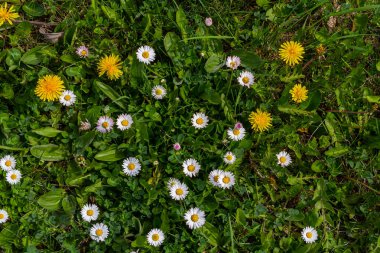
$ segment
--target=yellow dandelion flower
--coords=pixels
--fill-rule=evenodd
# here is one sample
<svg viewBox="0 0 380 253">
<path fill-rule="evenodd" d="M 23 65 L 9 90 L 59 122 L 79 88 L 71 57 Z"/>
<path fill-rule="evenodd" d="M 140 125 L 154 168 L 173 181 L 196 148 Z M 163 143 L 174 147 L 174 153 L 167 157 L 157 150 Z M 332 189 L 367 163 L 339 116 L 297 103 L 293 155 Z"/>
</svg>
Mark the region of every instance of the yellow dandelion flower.
<svg viewBox="0 0 380 253">
<path fill-rule="evenodd" d="M 284 42 L 281 46 L 279 52 L 281 59 L 285 61 L 288 65 L 292 66 L 299 63 L 302 60 L 304 52 L 304 48 L 302 46 L 299 42 L 289 41 L 288 42 Z"/>
<path fill-rule="evenodd" d="M 59 99 L 59 98 L 62 93 L 64 89 L 63 81 L 62 80 L 59 76 L 55 75 L 44 75 L 46 76 L 39 78 L 37 86 L 35 90 L 35 94 L 41 99 L 44 100 L 53 101 Z"/>
<path fill-rule="evenodd" d="M 14 13 L 14 6 L 10 6 L 9 10 L 7 7 L 7 3 L 4 3 L 4 4 L 0 6 L 0 26 L 2 26 L 5 21 L 6 23 L 6 21 L 11 25 L 13 24 L 12 21 L 19 17 L 18 13 Z"/>
<path fill-rule="evenodd" d="M 111 56 L 106 56 L 102 58 L 98 64 L 99 77 L 100 76 L 102 76 L 105 72 L 109 79 L 114 80 L 118 79 L 123 73 L 121 69 L 121 64 L 119 56 L 117 56 L 113 54 L 109 55 Z"/>
<path fill-rule="evenodd" d="M 252 127 L 253 130 L 262 132 L 266 130 L 271 126 L 272 126 L 271 121 L 272 121 L 271 114 L 267 112 L 264 112 L 259 109 L 258 108 L 256 112 L 251 112 L 251 114 L 249 116 L 249 122 L 251 123 Z"/>
<path fill-rule="evenodd" d="M 300 103 L 306 100 L 308 97 L 307 95 L 308 91 L 305 86 L 303 86 L 300 84 L 296 84 L 290 91 L 289 93 L 292 95 L 292 100 L 297 103 Z"/>
</svg>

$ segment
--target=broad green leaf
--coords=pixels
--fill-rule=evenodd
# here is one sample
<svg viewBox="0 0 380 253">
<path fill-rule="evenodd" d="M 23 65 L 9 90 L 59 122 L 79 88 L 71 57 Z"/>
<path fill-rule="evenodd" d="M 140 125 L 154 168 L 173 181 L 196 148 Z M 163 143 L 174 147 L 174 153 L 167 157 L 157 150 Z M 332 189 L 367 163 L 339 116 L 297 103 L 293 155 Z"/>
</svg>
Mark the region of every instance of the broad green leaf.
<svg viewBox="0 0 380 253">
<path fill-rule="evenodd" d="M 136 238 L 131 244 L 132 247 L 141 248 L 142 248 L 147 246 L 147 241 L 146 236 L 137 236 Z"/>
<path fill-rule="evenodd" d="M 24 64 L 31 65 L 36 65 L 40 63 L 42 59 L 41 54 L 38 52 L 30 50 L 31 51 L 26 52 L 22 57 L 21 60 Z"/>
<path fill-rule="evenodd" d="M 180 57 L 180 39 L 178 35 L 173 32 L 168 32 L 170 33 L 167 33 L 164 39 L 164 43 L 165 49 L 171 59 L 173 60 Z"/>
<path fill-rule="evenodd" d="M 12 86 L 9 84 L 5 84 L 1 85 L 0 83 L 0 87 L 2 86 L 1 90 L 0 91 L 0 97 L 2 97 L 6 99 L 12 99 L 14 96 L 14 92 Z"/>
<path fill-rule="evenodd" d="M 207 239 L 210 244 L 214 246 L 218 246 L 219 232 L 219 230 L 211 224 L 208 222 L 206 222 L 205 225 L 200 228 L 199 229 L 199 230 L 203 236 Z"/>
<path fill-rule="evenodd" d="M 51 191 L 39 197 L 38 201 L 37 201 L 39 205 L 46 209 L 50 211 L 54 211 L 59 209 L 62 200 L 65 195 L 65 191 L 62 189 L 58 189 Z"/>
<path fill-rule="evenodd" d="M 349 147 L 343 146 L 339 147 L 332 148 L 330 149 L 325 152 L 325 155 L 334 157 L 338 157 L 342 156 L 346 154 L 350 151 Z"/>
<path fill-rule="evenodd" d="M 246 225 L 246 216 L 244 212 L 241 208 L 238 208 L 236 211 L 236 223 L 243 225 Z"/>
<path fill-rule="evenodd" d="M 47 137 L 54 137 L 58 135 L 58 134 L 63 132 L 63 131 L 50 127 L 44 127 L 46 128 L 42 128 L 31 131 L 39 135 Z"/>
<path fill-rule="evenodd" d="M 95 132 L 91 131 L 77 138 L 74 143 L 75 143 L 77 148 L 77 152 L 78 154 L 82 154 L 87 147 L 92 143 L 96 135 Z"/>
<path fill-rule="evenodd" d="M 4 227 L 0 233 L 0 248 L 3 247 L 7 249 L 11 249 L 11 247 L 14 241 L 17 237 L 17 233 L 19 228 L 18 224 L 9 224 L 8 226 L 4 226 Z"/>
<path fill-rule="evenodd" d="M 176 22 L 178 26 L 180 29 L 182 35 L 182 39 L 187 43 L 186 39 L 187 39 L 188 19 L 187 21 L 186 15 L 182 8 L 183 7 L 179 7 L 179 8 L 176 13 Z"/>
<path fill-rule="evenodd" d="M 304 220 L 305 217 L 303 213 L 296 209 L 289 208 L 287 211 L 287 215 L 285 217 L 286 220 L 291 221 L 300 221 Z"/>
<path fill-rule="evenodd" d="M 209 73 L 213 73 L 217 72 L 220 68 L 224 66 L 224 60 L 221 56 L 213 54 L 208 59 L 205 64 L 205 70 Z"/>
<path fill-rule="evenodd" d="M 102 4 L 101 8 L 103 12 L 109 20 L 114 21 L 116 21 L 118 16 L 117 15 L 116 11 L 113 9 L 107 6 L 103 5 Z"/>
<path fill-rule="evenodd" d="M 321 94 L 319 90 L 318 90 L 311 93 L 310 93 L 309 97 L 305 106 L 304 105 L 305 110 L 310 111 L 316 110 L 319 106 L 321 102 L 322 98 Z"/>
<path fill-rule="evenodd" d="M 66 195 L 62 200 L 62 205 L 63 209 L 67 214 L 71 215 L 75 213 L 76 207 L 76 201 L 75 197 L 70 195 Z"/>
<path fill-rule="evenodd" d="M 65 148 L 54 144 L 48 144 L 44 145 L 39 145 L 31 147 L 30 150 L 31 154 L 36 157 L 42 160 L 43 161 L 59 161 L 64 160 L 67 156 L 67 152 Z"/>
<path fill-rule="evenodd" d="M 88 186 L 84 189 L 85 192 L 90 193 L 90 192 L 94 193 L 101 189 L 103 187 L 102 184 L 101 180 L 98 180 L 95 184 Z"/>
<path fill-rule="evenodd" d="M 112 149 L 105 150 L 100 152 L 95 155 L 95 159 L 99 160 L 100 161 L 104 161 L 111 162 L 120 160 L 124 158 L 125 157 L 124 154 L 119 151 L 115 148 L 110 148 Z"/>
<path fill-rule="evenodd" d="M 278 105 L 278 110 L 282 112 L 294 115 L 298 115 L 311 116 L 315 115 L 317 113 L 314 111 L 308 111 L 300 109 L 295 105 L 292 105 L 287 104 L 283 105 Z"/>
<path fill-rule="evenodd" d="M 81 78 L 79 77 L 84 77 L 85 74 L 83 69 L 81 68 L 83 67 L 70 67 L 65 70 L 67 71 L 65 71 L 68 76 L 72 77 L 76 77 Z"/>
<path fill-rule="evenodd" d="M 112 88 L 110 86 L 103 83 L 99 81 L 95 80 L 94 83 L 95 86 L 100 90 L 115 103 L 125 110 L 126 108 L 124 102 L 123 104 L 124 99 Z"/>
<path fill-rule="evenodd" d="M 28 3 L 24 4 L 22 8 L 24 12 L 31 16 L 36 17 L 43 16 L 45 14 L 45 10 L 43 6 L 43 5 L 40 4 L 35 2 L 26 2 Z"/>
<path fill-rule="evenodd" d="M 365 98 L 369 101 L 367 102 L 374 103 L 380 103 L 380 96 L 365 96 Z"/>
<path fill-rule="evenodd" d="M 325 166 L 324 165 L 322 161 L 321 160 L 317 160 L 312 164 L 311 169 L 316 172 L 321 172 L 323 171 Z"/>
</svg>

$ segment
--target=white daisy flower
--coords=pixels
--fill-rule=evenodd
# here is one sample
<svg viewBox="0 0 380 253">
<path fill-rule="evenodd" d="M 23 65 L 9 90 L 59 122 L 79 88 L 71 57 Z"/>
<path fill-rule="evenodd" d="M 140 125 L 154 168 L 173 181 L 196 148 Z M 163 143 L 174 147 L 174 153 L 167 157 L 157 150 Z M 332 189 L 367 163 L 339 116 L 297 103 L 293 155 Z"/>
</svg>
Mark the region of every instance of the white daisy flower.
<svg viewBox="0 0 380 253">
<path fill-rule="evenodd" d="M 131 115 L 127 114 L 122 114 L 118 116 L 117 121 L 117 128 L 123 131 L 130 128 L 131 127 L 133 123 L 133 119 L 132 119 Z"/>
<path fill-rule="evenodd" d="M 174 178 L 170 178 L 167 183 L 167 188 L 170 190 L 175 184 L 179 184 L 181 183 L 178 179 Z"/>
<path fill-rule="evenodd" d="M 99 132 L 103 133 L 110 132 L 112 129 L 114 124 L 113 119 L 107 116 L 101 116 L 98 121 L 97 123 L 97 127 L 96 127 Z"/>
<path fill-rule="evenodd" d="M 77 48 L 76 52 L 79 57 L 84 58 L 88 57 L 89 53 L 89 51 L 87 47 L 85 46 L 81 46 Z"/>
<path fill-rule="evenodd" d="M 145 64 L 149 64 L 155 60 L 155 56 L 156 56 L 154 49 L 149 46 L 141 46 L 137 51 L 137 57 L 139 61 L 144 63 Z"/>
<path fill-rule="evenodd" d="M 181 200 L 185 199 L 189 191 L 187 185 L 183 183 L 178 183 L 174 185 L 170 188 L 170 196 L 175 200 Z"/>
<path fill-rule="evenodd" d="M 285 167 L 291 164 L 292 160 L 289 154 L 285 151 L 282 151 L 276 155 L 278 160 L 278 164 L 282 166 L 283 167 Z"/>
<path fill-rule="evenodd" d="M 89 121 L 86 119 L 86 121 L 81 121 L 80 124 L 79 130 L 82 131 L 86 131 L 90 129 L 91 129 L 91 125 Z"/>
<path fill-rule="evenodd" d="M 9 216 L 7 212 L 8 211 L 6 211 L 2 209 L 0 209 L 0 224 L 3 223 L 4 223 L 8 220 Z"/>
<path fill-rule="evenodd" d="M 166 89 L 162 86 L 161 85 L 157 85 L 153 87 L 152 91 L 152 95 L 155 99 L 159 99 L 159 100 L 164 98 L 165 97 L 167 93 Z"/>
<path fill-rule="evenodd" d="M 208 121 L 209 121 L 207 116 L 203 113 L 195 113 L 192 118 L 192 124 L 195 128 L 200 129 L 206 127 L 208 125 Z"/>
<path fill-rule="evenodd" d="M 316 230 L 312 227 L 305 227 L 302 231 L 302 236 L 303 240 L 307 243 L 311 243 L 315 242 L 318 238 L 318 234 Z"/>
<path fill-rule="evenodd" d="M 228 152 L 224 155 L 224 159 L 223 157 L 225 163 L 228 164 L 232 164 L 236 161 L 236 157 L 232 152 Z"/>
<path fill-rule="evenodd" d="M 147 239 L 149 244 L 156 247 L 162 244 L 165 238 L 163 231 L 159 229 L 155 228 L 156 229 L 152 229 L 147 235 Z"/>
<path fill-rule="evenodd" d="M 245 128 L 241 127 L 241 128 L 238 129 L 238 128 L 231 129 L 231 128 L 227 130 L 227 133 L 230 139 L 234 141 L 238 141 L 242 140 L 245 136 L 245 132 L 246 132 Z"/>
<path fill-rule="evenodd" d="M 0 161 L 0 165 L 1 167 L 4 171 L 8 171 L 14 169 L 16 165 L 16 160 L 13 156 L 9 155 L 4 156 Z"/>
<path fill-rule="evenodd" d="M 20 171 L 18 170 L 9 170 L 8 172 L 7 170 L 6 178 L 7 182 L 11 184 L 15 184 L 19 183 L 22 176 L 21 175 Z"/>
<path fill-rule="evenodd" d="M 240 58 L 236 56 L 228 56 L 226 62 L 226 66 L 234 70 L 238 68 L 240 65 Z"/>
<path fill-rule="evenodd" d="M 74 91 L 69 90 L 65 90 L 61 95 L 59 99 L 60 103 L 65 106 L 70 106 L 74 104 L 76 100 L 76 95 L 72 92 Z"/>
<path fill-rule="evenodd" d="M 224 171 L 220 170 L 214 170 L 210 172 L 209 176 L 209 180 L 213 186 L 221 187 L 219 183 L 219 178 L 221 174 Z"/>
<path fill-rule="evenodd" d="M 200 165 L 199 164 L 196 160 L 191 158 L 184 161 L 182 165 L 183 166 L 183 170 L 186 175 L 191 177 L 196 176 L 200 169 Z"/>
<path fill-rule="evenodd" d="M 138 175 L 141 169 L 141 165 L 139 161 L 139 160 L 134 157 L 129 157 L 123 161 L 123 166 L 122 164 L 123 170 L 123 171 L 126 175 L 130 176 L 134 176 Z"/>
<path fill-rule="evenodd" d="M 220 187 L 224 188 L 225 190 L 226 188 L 228 189 L 232 187 L 235 183 L 235 179 L 234 175 L 231 172 L 225 171 L 220 174 L 219 179 L 218 177 Z"/>
<path fill-rule="evenodd" d="M 98 242 L 103 241 L 108 237 L 109 233 L 108 226 L 102 223 L 97 223 L 93 225 L 90 231 L 90 235 L 92 239 Z"/>
<path fill-rule="evenodd" d="M 98 218 L 99 212 L 99 208 L 94 204 L 85 204 L 81 210 L 81 214 L 83 219 L 88 222 L 94 221 Z"/>
<path fill-rule="evenodd" d="M 186 223 L 190 228 L 191 229 L 196 229 L 203 226 L 205 223 L 206 222 L 205 215 L 204 211 L 203 211 L 198 208 L 192 208 L 186 212 L 184 216 Z"/>
<path fill-rule="evenodd" d="M 252 73 L 248 71 L 243 71 L 238 78 L 238 81 L 240 85 L 245 86 L 249 88 L 254 82 L 254 77 Z"/>
</svg>

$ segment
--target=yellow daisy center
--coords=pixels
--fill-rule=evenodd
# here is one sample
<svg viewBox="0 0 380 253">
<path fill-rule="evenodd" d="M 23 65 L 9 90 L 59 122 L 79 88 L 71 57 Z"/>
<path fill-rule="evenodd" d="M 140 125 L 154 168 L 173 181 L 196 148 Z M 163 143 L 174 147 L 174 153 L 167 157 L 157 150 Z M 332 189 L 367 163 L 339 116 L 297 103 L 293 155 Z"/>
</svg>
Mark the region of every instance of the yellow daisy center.
<svg viewBox="0 0 380 253">
<path fill-rule="evenodd" d="M 9 160 L 8 159 L 5 163 L 5 165 L 9 167 L 10 165 L 11 167 L 12 162 Z"/>
<path fill-rule="evenodd" d="M 214 182 L 218 182 L 219 176 L 218 177 L 217 175 L 213 177 Z"/>
<path fill-rule="evenodd" d="M 204 120 L 202 118 L 198 118 L 196 121 L 197 124 L 199 125 L 203 124 Z"/>
<path fill-rule="evenodd" d="M 261 132 L 266 130 L 272 125 L 271 123 L 272 119 L 270 113 L 264 112 L 260 111 L 262 110 L 257 110 L 257 112 L 252 112 L 249 117 L 249 122 L 251 123 L 252 127 L 255 131 L 259 131 Z"/>
<path fill-rule="evenodd" d="M 102 76 L 105 72 L 107 75 L 110 80 L 118 79 L 123 73 L 121 69 L 121 65 L 119 56 L 116 56 L 112 54 L 113 55 L 103 57 L 100 61 L 98 65 L 99 76 Z"/>
<path fill-rule="evenodd" d="M 95 233 L 96 233 L 97 236 L 102 236 L 103 234 L 103 230 L 101 229 L 97 229 Z"/>
<path fill-rule="evenodd" d="M 238 129 L 234 129 L 233 132 L 234 135 L 239 135 L 240 134 L 240 130 Z"/>
<path fill-rule="evenodd" d="M 35 92 L 38 97 L 43 100 L 53 101 L 59 98 L 64 88 L 63 83 L 63 82 L 59 76 L 55 75 L 46 75 L 38 80 L 38 83 Z"/>
<path fill-rule="evenodd" d="M 81 53 L 82 57 L 83 56 L 87 55 L 87 51 L 86 50 L 82 50 Z"/>
<path fill-rule="evenodd" d="M 236 66 L 236 63 L 233 61 L 230 62 L 230 67 L 233 68 Z"/>
<path fill-rule="evenodd" d="M 280 163 L 285 163 L 287 161 L 286 157 L 282 156 L 283 157 L 280 157 L 279 161 L 280 159 Z"/>
<path fill-rule="evenodd" d="M 187 167 L 188 171 L 193 172 L 195 170 L 195 166 L 194 165 L 190 165 Z"/>
<path fill-rule="evenodd" d="M 0 213 L 0 219 L 3 219 L 4 218 L 4 214 Z"/>
<path fill-rule="evenodd" d="M 197 222 L 199 220 L 199 216 L 197 214 L 193 214 L 192 216 L 191 214 L 191 219 L 193 222 Z"/>
<path fill-rule="evenodd" d="M 142 57 L 146 59 L 149 58 L 150 55 L 148 51 L 145 51 L 142 53 Z"/>
<path fill-rule="evenodd" d="M 223 183 L 228 184 L 230 182 L 230 178 L 229 177 L 225 177 L 222 179 Z"/>
<path fill-rule="evenodd" d="M 160 95 L 164 92 L 160 89 L 156 89 L 155 92 L 156 95 Z"/>
<path fill-rule="evenodd" d="M 17 179 L 17 175 L 15 174 L 13 174 L 10 176 L 12 180 L 16 180 Z"/>
<path fill-rule="evenodd" d="M 69 95 L 65 95 L 64 98 L 67 102 L 68 101 L 71 99 L 71 96 Z"/>
<path fill-rule="evenodd" d="M 249 82 L 249 78 L 245 76 L 245 77 L 242 78 L 243 83 L 246 84 Z"/>
<path fill-rule="evenodd" d="M 311 237 L 312 239 L 312 233 L 311 232 L 307 232 L 306 235 L 306 237 L 310 239 Z"/>
<path fill-rule="evenodd" d="M 233 156 L 231 155 L 227 155 L 226 158 L 227 160 L 231 161 L 233 158 Z"/>
<path fill-rule="evenodd" d="M 176 194 L 179 195 L 183 195 L 184 191 L 180 188 L 179 188 L 177 189 L 176 190 Z"/>
<path fill-rule="evenodd" d="M 121 123 L 122 126 L 128 126 L 129 125 L 129 121 L 127 120 L 122 120 Z"/>
<path fill-rule="evenodd" d="M 92 210 L 87 210 L 86 214 L 89 216 L 92 216 L 94 213 L 94 211 Z"/>
<path fill-rule="evenodd" d="M 108 122 L 103 122 L 102 124 L 103 128 L 108 128 L 109 124 Z"/>
<path fill-rule="evenodd" d="M 130 163 L 129 165 L 128 163 L 128 169 L 132 171 L 133 170 L 134 170 L 136 166 L 135 165 L 134 163 Z"/>
<path fill-rule="evenodd" d="M 152 237 L 153 242 L 154 241 L 158 241 L 159 239 L 159 235 L 157 234 L 153 234 Z"/>
</svg>

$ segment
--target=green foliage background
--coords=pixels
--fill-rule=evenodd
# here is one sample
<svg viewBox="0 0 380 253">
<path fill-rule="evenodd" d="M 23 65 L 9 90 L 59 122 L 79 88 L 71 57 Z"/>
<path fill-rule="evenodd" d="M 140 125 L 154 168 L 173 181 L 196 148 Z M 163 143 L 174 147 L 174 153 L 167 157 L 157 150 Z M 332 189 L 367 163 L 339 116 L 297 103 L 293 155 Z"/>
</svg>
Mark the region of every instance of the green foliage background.
<svg viewBox="0 0 380 253">
<path fill-rule="evenodd" d="M 54 30 L 66 32 L 58 44 L 45 42 L 37 28 L 26 22 L 0 27 L 0 156 L 11 154 L 17 158 L 17 168 L 24 174 L 20 184 L 10 187 L 2 171 L 0 183 L 0 207 L 8 210 L 11 220 L 0 226 L 0 248 L 7 252 L 127 252 L 138 249 L 145 252 L 380 252 L 379 189 L 380 146 L 379 95 L 379 42 L 380 6 L 377 1 L 350 0 L 344 1 L 313 0 L 249 1 L 159 1 L 155 0 L 29 1 L 7 1 L 14 4 L 23 19 L 58 23 Z M 33 94 L 38 78 L 49 73 L 58 74 L 78 97 L 76 105 L 67 109 L 56 102 L 42 102 Z M 260 134 L 250 131 L 242 142 L 227 142 L 226 130 L 239 120 L 249 130 L 248 115 L 259 107 L 273 115 L 273 127 L 267 132 Z M 110 115 L 115 119 L 121 113 L 131 113 L 136 124 L 126 132 L 115 130 L 108 134 L 78 131 L 79 122 L 88 118 L 93 126 L 101 115 Z M 89 238 L 90 225 L 80 218 L 80 208 L 87 202 L 97 203 L 101 211 L 99 219 L 109 226 L 110 234 L 105 243 L 96 243 Z M 117 82 L 98 77 L 96 69 L 99 58 L 112 53 L 121 55 L 124 74 Z M 286 67 L 277 55 L 281 43 L 291 39 L 303 43 L 306 53 L 303 62 L 293 68 Z M 243 68 L 255 72 L 256 84 L 250 90 L 239 86 L 236 79 L 240 71 L 233 72 L 222 65 L 228 55 L 241 56 Z M 234 171 L 237 181 L 233 190 L 216 189 L 207 180 L 208 173 L 216 168 Z M 164 184 L 172 176 L 186 183 L 192 191 L 181 204 L 171 199 Z M 183 218 L 184 211 L 195 205 L 206 212 L 207 222 L 203 228 L 192 231 L 188 229 Z M 142 172 L 135 178 L 125 176 L 121 168 L 122 158 L 137 156 L 143 164 Z M 158 55 L 154 65 L 146 66 L 138 62 L 135 53 L 138 47 L 147 44 L 152 46 Z M 298 106 L 291 102 L 288 90 L 299 81 L 309 89 L 309 99 Z M 153 227 L 160 227 L 168 237 L 158 250 L 148 246 L 144 235 Z M 184 177 L 181 167 L 182 161 L 192 157 L 200 161 L 202 168 L 197 178 Z M 210 117 L 210 126 L 199 131 L 191 127 L 191 115 L 202 110 Z M 299 233 L 306 226 L 315 226 L 319 235 L 317 243 L 305 245 Z M 156 101 L 150 94 L 153 86 L 161 83 L 162 78 L 169 94 L 163 101 Z M 276 164 L 276 154 L 285 148 L 295 161 L 284 169 Z M 230 150 L 237 154 L 238 160 L 234 165 L 226 166 L 221 157 Z M 81 59 L 75 55 L 75 48 L 83 44 L 90 48 L 90 58 Z M 214 26 L 204 26 L 204 17 L 213 17 Z M 177 153 L 171 148 L 174 142 L 180 142 L 183 149 Z M 319 56 L 315 49 L 321 43 L 327 51 Z"/>
</svg>

